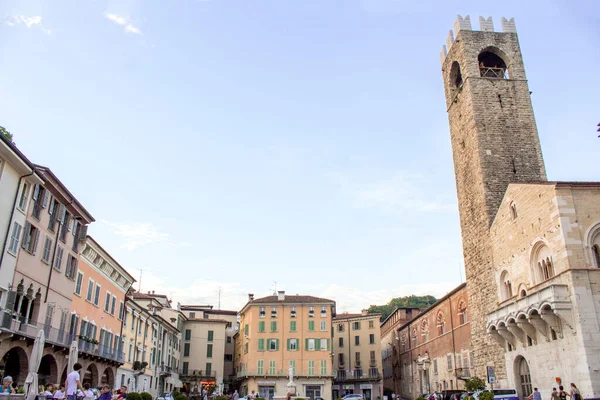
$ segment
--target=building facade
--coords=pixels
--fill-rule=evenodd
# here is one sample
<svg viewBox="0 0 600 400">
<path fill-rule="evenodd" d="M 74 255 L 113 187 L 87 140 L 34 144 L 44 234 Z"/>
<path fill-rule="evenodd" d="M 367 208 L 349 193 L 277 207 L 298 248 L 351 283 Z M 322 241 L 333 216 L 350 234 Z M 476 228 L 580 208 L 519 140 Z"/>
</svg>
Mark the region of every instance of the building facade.
<svg viewBox="0 0 600 400">
<path fill-rule="evenodd" d="M 383 384 L 384 392 L 389 393 L 400 393 L 399 384 L 400 375 L 399 350 L 399 346 L 400 342 L 397 328 L 416 317 L 422 310 L 418 308 L 403 307 L 401 308 L 396 308 L 386 319 L 382 321 L 380 325 L 382 364 Z"/>
<path fill-rule="evenodd" d="M 77 335 L 77 326 L 70 312 L 82 242 L 85 238 L 87 227 L 94 219 L 56 176 L 48 168 L 36 165 L 37 174 L 42 178 L 44 184 L 37 184 L 29 188 L 22 185 L 17 206 L 26 216 L 17 249 L 13 248 L 16 236 L 7 249 L 16 260 L 12 283 L 8 284 L 2 317 L 2 333 L 0 346 L 6 373 L 11 372 L 19 384 L 26 378 L 30 347 L 40 329 L 44 329 L 48 346 L 44 351 L 39 372 L 42 382 L 58 382 L 62 376 L 66 376 L 67 366 L 63 355 Z"/>
<path fill-rule="evenodd" d="M 332 390 L 332 398 L 336 399 L 342 397 L 346 394 L 361 394 L 365 400 L 369 400 L 383 397 L 382 364 L 380 320 L 382 314 L 368 314 L 366 309 L 359 314 L 338 314 L 333 320 L 333 346 L 335 374 Z"/>
<path fill-rule="evenodd" d="M 153 291 L 146 293 L 136 292 L 131 295 L 134 301 L 144 308 L 148 310 L 156 320 L 158 324 L 157 338 L 155 348 L 156 362 L 152 361 L 153 365 L 153 373 L 157 380 L 153 380 L 155 390 L 159 393 L 170 392 L 174 390 L 183 388 L 183 383 L 180 378 L 182 333 L 183 325 L 186 318 L 182 312 L 171 307 L 171 302 L 166 295 L 157 294 Z"/>
<path fill-rule="evenodd" d="M 399 340 L 398 353 L 400 366 L 399 371 L 399 389 L 396 393 L 405 399 L 415 399 L 424 394 L 429 394 L 435 391 L 463 389 L 465 380 L 471 377 L 473 358 L 470 348 L 471 344 L 471 334 L 469 320 L 467 285 L 463 283 L 409 321 L 397 328 L 397 333 Z"/>
<path fill-rule="evenodd" d="M 124 363 L 124 341 L 122 337 L 122 324 L 125 307 L 125 296 L 135 279 L 90 236 L 87 237 L 81 252 L 81 257 L 75 281 L 74 294 L 71 309 L 71 315 L 72 323 L 79 336 L 78 345 L 81 360 L 90 360 L 83 374 L 82 380 L 94 387 L 107 384 L 112 388 L 116 388 L 118 384 L 115 378 L 117 374 L 117 368 Z"/>
<path fill-rule="evenodd" d="M 129 294 L 125 299 L 125 305 L 121 335 L 123 343 L 124 357 L 123 365 L 119 366 L 117 373 L 118 386 L 127 386 L 129 391 L 148 392 L 155 396 L 159 394 L 158 384 L 157 353 L 160 321 L 155 316 L 152 309 L 137 303 Z"/>
<path fill-rule="evenodd" d="M 286 295 L 284 291 L 279 291 L 276 295 L 255 299 L 253 295 L 249 295 L 249 300 L 239 313 L 240 330 L 236 337 L 235 365 L 242 395 L 254 391 L 267 400 L 276 396 L 285 396 L 289 392 L 297 396 L 314 399 L 318 397 L 329 397 L 332 389 L 332 320 L 335 313 L 335 301 L 311 296 Z M 293 385 L 289 386 L 290 374 L 293 378 Z"/>
<path fill-rule="evenodd" d="M 442 66 L 454 159 L 468 288 L 475 373 L 482 378 L 493 370 L 497 386 L 517 388 L 522 399 L 531 392 L 534 383 L 544 396 L 550 396 L 551 387 L 576 382 L 585 398 L 600 397 L 599 332 L 600 260 L 600 182 L 551 182 L 547 180 L 524 67 L 514 21 L 502 18 L 502 32 L 496 32 L 491 19 L 480 18 L 480 31 L 472 31 L 470 19 L 459 17 L 455 25 L 455 38 L 451 31 L 442 55 Z"/>
<path fill-rule="evenodd" d="M 0 195 L 0 243 L 0 307 L 5 308 L 7 294 L 9 285 L 12 285 L 18 255 L 20 247 L 22 231 L 26 221 L 26 215 L 29 211 L 30 201 L 33 194 L 33 188 L 37 185 L 42 185 L 44 181 L 36 171 L 35 166 L 4 135 L 0 133 Z"/>
<path fill-rule="evenodd" d="M 183 325 L 183 341 L 182 364 L 180 375 L 186 392 L 195 393 L 201 391 L 202 387 L 213 385 L 217 386 L 220 392 L 225 390 L 225 380 L 233 373 L 233 338 L 232 327 L 236 324 L 237 312 L 214 310 L 212 306 L 196 305 L 180 305 L 179 309 L 185 314 L 186 319 Z"/>
</svg>

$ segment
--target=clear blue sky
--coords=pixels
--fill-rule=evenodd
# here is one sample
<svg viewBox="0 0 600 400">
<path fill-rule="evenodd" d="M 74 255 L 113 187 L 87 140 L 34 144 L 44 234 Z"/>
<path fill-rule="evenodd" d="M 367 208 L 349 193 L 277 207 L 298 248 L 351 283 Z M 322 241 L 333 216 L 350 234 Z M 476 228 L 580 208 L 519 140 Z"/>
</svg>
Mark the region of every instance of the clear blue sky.
<svg viewBox="0 0 600 400">
<path fill-rule="evenodd" d="M 480 1 L 440 2 L 377 0 L 232 1 L 220 0 L 142 1 L 47 1 L 3 0 L 0 4 L 0 124 L 15 134 L 16 143 L 34 162 L 49 166 L 97 219 L 89 232 L 136 277 L 143 268 L 142 289 L 170 293 L 176 301 L 217 303 L 217 287 L 223 287 L 222 308 L 237 308 L 244 304 L 246 293 L 267 294 L 275 282 L 288 292 L 334 297 L 340 310 L 352 311 L 409 293 L 441 295 L 461 282 L 462 256 L 454 178 L 439 58 L 440 50 L 457 14 L 470 15 L 477 30 L 479 15 L 492 16 L 499 31 L 501 16 L 515 16 L 550 180 L 599 180 L 600 139 L 596 139 L 595 126 L 600 120 L 600 1 Z"/>
</svg>

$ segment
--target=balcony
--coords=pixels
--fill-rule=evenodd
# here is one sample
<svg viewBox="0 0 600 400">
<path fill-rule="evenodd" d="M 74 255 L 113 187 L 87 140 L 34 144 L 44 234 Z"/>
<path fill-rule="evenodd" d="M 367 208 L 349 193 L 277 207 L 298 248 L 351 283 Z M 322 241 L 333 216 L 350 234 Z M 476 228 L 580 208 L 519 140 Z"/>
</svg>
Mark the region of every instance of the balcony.
<svg viewBox="0 0 600 400">
<path fill-rule="evenodd" d="M 46 343 L 64 347 L 68 349 L 74 340 L 78 340 L 78 350 L 85 358 L 86 355 L 101 357 L 113 362 L 123 363 L 124 359 L 124 354 L 115 350 L 114 348 L 95 344 L 82 339 L 82 336 L 70 334 L 65 329 L 59 329 L 30 320 L 28 321 L 14 313 L 5 310 L 0 313 L 0 341 L 5 336 L 17 335 L 25 337 L 29 339 L 35 340 L 40 329 L 44 329 L 45 341 Z"/>
<path fill-rule="evenodd" d="M 457 368 L 456 371 L 456 377 L 459 379 L 464 380 L 470 378 L 470 368 Z"/>
<path fill-rule="evenodd" d="M 351 370 L 342 370 L 334 371 L 334 380 L 339 383 L 346 382 L 357 382 L 378 381 L 382 379 L 381 372 L 376 368 L 371 368 L 368 370 L 357 369 Z"/>
<path fill-rule="evenodd" d="M 513 349 L 519 341 L 526 347 L 529 338 L 535 343 L 543 336 L 548 341 L 552 335 L 563 337 L 563 324 L 575 334 L 575 326 L 572 311 L 572 305 L 567 285 L 561 284 L 551 284 L 531 294 L 515 300 L 510 301 L 487 316 L 487 332 L 501 347 L 506 347 L 506 343 L 510 344 Z"/>
<path fill-rule="evenodd" d="M 192 381 L 196 380 L 211 381 L 216 381 L 216 370 L 189 370 L 187 371 L 183 371 L 180 375 L 180 379 L 185 380 Z"/>
<path fill-rule="evenodd" d="M 160 365 L 158 368 L 159 374 L 162 376 L 170 376 L 174 371 L 172 370 L 174 369 L 169 366 L 164 365 Z"/>
</svg>

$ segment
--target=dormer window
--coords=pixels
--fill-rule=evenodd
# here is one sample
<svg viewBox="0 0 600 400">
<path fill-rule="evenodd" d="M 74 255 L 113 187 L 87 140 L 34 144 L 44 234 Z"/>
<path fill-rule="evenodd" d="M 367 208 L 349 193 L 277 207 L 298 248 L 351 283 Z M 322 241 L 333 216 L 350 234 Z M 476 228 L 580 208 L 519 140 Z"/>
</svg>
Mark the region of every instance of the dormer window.
<svg viewBox="0 0 600 400">
<path fill-rule="evenodd" d="M 266 307 L 260 307 L 259 312 L 259 316 L 260 318 L 264 318 L 266 315 Z"/>
<path fill-rule="evenodd" d="M 309 318 L 313 318 L 314 316 L 314 306 L 309 306 Z"/>
</svg>

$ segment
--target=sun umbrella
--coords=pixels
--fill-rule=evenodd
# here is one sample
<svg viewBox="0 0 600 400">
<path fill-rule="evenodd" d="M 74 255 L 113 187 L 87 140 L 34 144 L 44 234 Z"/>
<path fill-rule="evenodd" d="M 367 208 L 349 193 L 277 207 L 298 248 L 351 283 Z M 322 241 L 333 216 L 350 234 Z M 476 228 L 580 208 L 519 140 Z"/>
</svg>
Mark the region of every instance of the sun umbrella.
<svg viewBox="0 0 600 400">
<path fill-rule="evenodd" d="M 69 352 L 67 368 L 67 372 L 72 371 L 73 365 L 78 362 L 78 344 L 77 340 L 74 340 L 71 345 L 70 348 Z"/>
<path fill-rule="evenodd" d="M 25 381 L 25 391 L 27 400 L 34 400 L 38 393 L 38 372 L 44 348 L 45 338 L 44 331 L 40 330 L 35 340 L 29 361 L 29 368 L 27 377 Z"/>
</svg>

